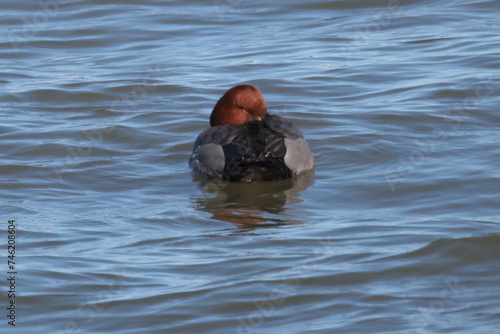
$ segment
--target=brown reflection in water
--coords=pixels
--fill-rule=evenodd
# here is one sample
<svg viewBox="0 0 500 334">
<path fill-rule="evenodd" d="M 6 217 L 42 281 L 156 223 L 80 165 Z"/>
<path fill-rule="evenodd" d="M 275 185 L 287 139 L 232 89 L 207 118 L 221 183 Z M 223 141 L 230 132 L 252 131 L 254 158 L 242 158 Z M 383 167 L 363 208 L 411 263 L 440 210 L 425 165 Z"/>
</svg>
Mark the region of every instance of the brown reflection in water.
<svg viewBox="0 0 500 334">
<path fill-rule="evenodd" d="M 314 183 L 313 176 L 315 172 L 311 171 L 287 180 L 251 183 L 234 183 L 211 179 L 195 174 L 192 179 L 197 183 L 197 189 L 191 198 L 196 209 L 211 213 L 213 219 L 229 222 L 240 228 L 286 224 L 299 224 L 303 221 L 294 219 L 288 207 L 293 204 L 302 202 L 299 193 L 305 190 Z"/>
</svg>

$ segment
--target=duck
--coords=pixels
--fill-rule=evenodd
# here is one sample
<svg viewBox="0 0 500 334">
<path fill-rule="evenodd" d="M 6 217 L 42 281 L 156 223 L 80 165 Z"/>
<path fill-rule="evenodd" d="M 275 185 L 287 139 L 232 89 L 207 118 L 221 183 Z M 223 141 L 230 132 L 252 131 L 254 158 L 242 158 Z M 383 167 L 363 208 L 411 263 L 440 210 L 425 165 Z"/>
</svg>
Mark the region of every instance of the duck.
<svg viewBox="0 0 500 334">
<path fill-rule="evenodd" d="M 310 148 L 301 131 L 292 121 L 278 115 L 268 114 L 266 103 L 262 93 L 258 88 L 252 85 L 238 85 L 225 92 L 215 105 L 210 116 L 210 127 L 203 131 L 195 140 L 189 164 L 195 173 L 208 176 L 210 178 L 234 182 L 248 182 L 271 181 L 287 179 L 304 172 L 313 169 L 314 161 Z"/>
</svg>

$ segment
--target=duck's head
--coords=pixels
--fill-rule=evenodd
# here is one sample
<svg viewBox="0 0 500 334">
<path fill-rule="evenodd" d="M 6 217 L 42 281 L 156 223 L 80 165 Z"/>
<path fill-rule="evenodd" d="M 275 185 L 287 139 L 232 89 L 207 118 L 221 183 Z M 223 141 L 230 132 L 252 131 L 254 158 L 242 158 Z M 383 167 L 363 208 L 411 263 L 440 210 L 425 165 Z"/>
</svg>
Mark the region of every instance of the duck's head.
<svg viewBox="0 0 500 334">
<path fill-rule="evenodd" d="M 248 121 L 263 119 L 267 112 L 266 102 L 260 90 L 251 85 L 238 85 L 228 90 L 217 102 L 212 112 L 210 119 L 210 125 L 212 126 L 236 124 L 242 124 Z"/>
</svg>

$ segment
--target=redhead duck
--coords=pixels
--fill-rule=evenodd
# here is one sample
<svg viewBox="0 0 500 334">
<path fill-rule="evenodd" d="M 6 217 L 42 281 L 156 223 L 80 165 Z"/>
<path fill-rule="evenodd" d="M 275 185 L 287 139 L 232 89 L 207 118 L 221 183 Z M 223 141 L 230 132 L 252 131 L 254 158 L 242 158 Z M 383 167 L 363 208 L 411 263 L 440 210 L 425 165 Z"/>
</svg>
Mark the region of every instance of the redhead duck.
<svg viewBox="0 0 500 334">
<path fill-rule="evenodd" d="M 279 116 L 268 114 L 265 100 L 259 89 L 250 85 L 239 85 L 228 90 L 217 102 L 210 117 L 210 127 L 201 133 L 196 140 L 189 163 L 190 167 L 197 173 L 221 180 L 247 182 L 276 180 L 289 178 L 304 171 L 312 169 L 314 162 L 310 149 L 299 128 L 294 125 L 291 121 Z"/>
</svg>

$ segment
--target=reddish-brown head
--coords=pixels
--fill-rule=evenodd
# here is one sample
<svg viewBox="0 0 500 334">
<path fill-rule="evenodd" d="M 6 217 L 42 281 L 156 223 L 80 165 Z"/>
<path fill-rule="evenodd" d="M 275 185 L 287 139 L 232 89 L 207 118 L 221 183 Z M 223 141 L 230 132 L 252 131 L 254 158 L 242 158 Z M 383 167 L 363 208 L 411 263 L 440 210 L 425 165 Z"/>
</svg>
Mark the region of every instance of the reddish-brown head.
<svg viewBox="0 0 500 334">
<path fill-rule="evenodd" d="M 216 104 L 212 112 L 210 119 L 210 125 L 213 126 L 235 124 L 242 124 L 248 121 L 262 119 L 267 113 L 267 109 L 265 100 L 259 89 L 251 85 L 238 85 L 228 90 L 219 100 Z"/>
</svg>

